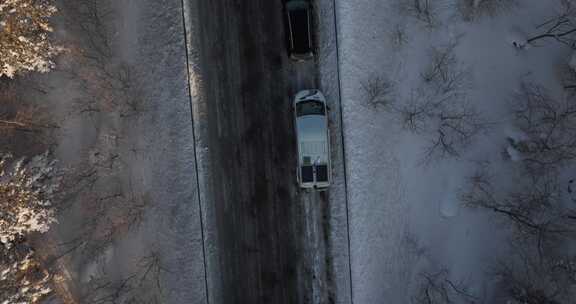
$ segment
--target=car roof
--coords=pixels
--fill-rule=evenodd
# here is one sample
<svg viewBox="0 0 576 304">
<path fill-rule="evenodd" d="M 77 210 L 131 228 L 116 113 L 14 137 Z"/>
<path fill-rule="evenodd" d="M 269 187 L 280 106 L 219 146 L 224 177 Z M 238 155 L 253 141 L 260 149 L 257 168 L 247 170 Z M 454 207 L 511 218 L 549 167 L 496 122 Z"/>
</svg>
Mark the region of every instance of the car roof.
<svg viewBox="0 0 576 304">
<path fill-rule="evenodd" d="M 297 122 L 298 133 L 304 137 L 301 140 L 309 139 L 307 140 L 325 140 L 326 124 L 326 116 L 322 115 L 304 115 L 296 118 Z"/>
<path fill-rule="evenodd" d="M 309 159 L 313 160 L 317 159 L 322 162 L 328 162 L 329 155 L 327 121 L 326 115 L 307 115 L 296 118 L 296 126 L 298 135 L 299 155 L 299 162 L 300 164 L 304 163 L 304 158 L 308 157 Z"/>
</svg>

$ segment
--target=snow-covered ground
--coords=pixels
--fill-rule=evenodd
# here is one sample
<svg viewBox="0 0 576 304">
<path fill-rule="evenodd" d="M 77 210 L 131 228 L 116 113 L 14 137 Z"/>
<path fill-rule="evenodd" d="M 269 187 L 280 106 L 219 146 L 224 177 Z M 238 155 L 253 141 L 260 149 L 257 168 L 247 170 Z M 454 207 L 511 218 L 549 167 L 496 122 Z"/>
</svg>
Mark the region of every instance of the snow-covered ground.
<svg viewBox="0 0 576 304">
<path fill-rule="evenodd" d="M 68 201 L 69 205 L 44 243 L 52 247 L 51 255 L 64 254 L 60 261 L 68 292 L 86 302 L 102 297 L 121 302 L 126 301 L 168 303 L 205 303 L 207 297 L 196 177 L 186 56 L 181 1 L 121 1 L 57 2 L 60 11 L 56 26 L 57 37 L 72 51 L 62 56 L 55 71 L 34 78 L 34 85 L 43 88 L 46 93 L 35 97 L 48 105 L 60 128 L 54 152 L 63 167 L 75 170 L 86 166 L 91 177 L 80 174 L 72 183 L 91 187 L 66 189 L 78 192 Z M 92 55 L 93 60 L 83 58 L 76 50 Z"/>
<path fill-rule="evenodd" d="M 337 303 L 350 303 L 351 298 L 350 289 L 350 273 L 347 205 L 344 157 L 342 146 L 342 127 L 341 120 L 337 49 L 334 0 L 322 0 L 317 2 L 320 9 L 316 11 L 316 19 L 318 23 L 318 69 L 320 77 L 320 87 L 327 99 L 330 107 L 331 141 L 332 146 L 337 148 L 332 150 L 332 162 L 333 172 L 332 181 L 333 185 L 329 193 L 329 203 L 325 212 L 329 219 L 320 220 L 329 234 L 327 250 L 323 253 L 329 261 L 330 282 L 324 282 L 330 288 L 331 298 Z"/>
<path fill-rule="evenodd" d="M 528 79 L 539 83 L 552 90 L 560 90 L 559 71 L 569 61 L 569 48 L 553 41 L 539 41 L 539 47 L 514 48 L 513 43 L 537 32 L 536 26 L 556 14 L 557 1 L 528 0 L 508 11 L 502 10 L 493 16 L 479 14 L 465 21 L 456 5 L 457 1 L 430 1 L 436 19 L 432 26 L 418 19 L 416 13 L 399 4 L 416 2 L 395 0 L 367 0 L 359 1 L 337 0 L 336 6 L 345 152 L 347 162 L 353 303 L 410 303 L 423 273 L 434 273 L 447 269 L 451 281 L 463 283 L 475 295 L 489 299 L 494 280 L 488 273 L 493 262 L 505 254 L 509 230 L 491 214 L 462 206 L 460 195 L 466 188 L 466 182 L 482 162 L 489 162 L 496 168 L 509 165 L 511 158 L 505 156 L 506 138 L 514 131 L 508 114 L 509 104 L 521 81 Z M 434 89 L 423 82 L 423 74 L 430 63 L 431 48 L 441 48 L 454 42 L 455 67 L 467 75 L 465 82 L 459 90 L 459 102 L 470 102 L 489 127 L 473 139 L 471 144 L 460 153 L 460 157 L 435 157 L 426 163 L 424 154 L 430 134 L 427 128 L 415 135 L 403 128 L 396 110 L 408 104 L 418 92 L 430 93 Z M 366 84 L 377 76 L 393 83 L 389 104 L 376 107 L 367 106 Z"/>
<path fill-rule="evenodd" d="M 556 94 L 562 91 L 560 78 L 570 59 L 569 49 L 560 43 L 546 41 L 520 48 L 513 46 L 538 31 L 537 26 L 557 13 L 557 1 L 527 0 L 508 11 L 464 17 L 456 4 L 469 0 L 432 0 L 432 14 L 427 16 L 405 6 L 416 2 L 405 0 L 321 0 L 317 17 L 320 22 L 319 53 L 320 85 L 330 101 L 342 100 L 342 125 L 338 106 L 331 103 L 331 123 L 335 130 L 342 126 L 344 151 L 333 150 L 334 165 L 341 168 L 345 156 L 346 176 L 336 176 L 328 207 L 330 239 L 327 249 L 334 295 L 335 303 L 411 303 L 425 275 L 440 274 L 490 304 L 496 281 L 489 271 L 496 260 L 507 255 L 511 228 L 492 214 L 462 206 L 461 195 L 468 189 L 467 180 L 482 166 L 492 167 L 504 189 L 517 181 L 512 169 L 521 156 L 508 142 L 519 133 L 510 119 L 509 106 L 523 79 L 539 83 Z M 161 303 L 207 303 L 207 290 L 218 290 L 218 282 L 206 280 L 190 110 L 190 93 L 195 97 L 203 83 L 194 77 L 194 65 L 187 71 L 181 1 L 94 1 L 104 6 L 111 2 L 113 30 L 109 35 L 111 50 L 110 66 L 129 66 L 136 95 L 144 109 L 109 111 L 105 108 L 78 108 L 78 102 L 92 98 L 65 69 L 76 64 L 64 58 L 56 72 L 35 78 L 47 93 L 41 96 L 61 123 L 56 155 L 67 168 L 91 162 L 101 175 L 96 187 L 100 195 L 95 202 L 104 200 L 120 191 L 132 200 L 143 199 L 149 204 L 139 227 L 116 237 L 97 253 L 69 253 L 66 260 L 69 282 L 121 283 L 125 278 L 141 276 L 142 268 L 152 264 L 162 282 Z M 458 75 L 451 102 L 475 107 L 486 129 L 470 138 L 472 143 L 458 151 L 460 156 L 426 158 L 425 152 L 437 126 L 426 124 L 415 133 L 403 127 L 400 112 L 406 106 L 438 94 L 433 80 L 424 81 L 434 55 L 433 50 L 448 50 L 448 76 Z M 62 218 L 50 236 L 51 240 L 68 241 L 95 216 L 80 206 L 68 211 L 82 217 Z M 388 103 L 376 106 L 368 105 L 368 89 L 381 89 L 388 83 L 391 90 L 382 96 Z M 75 29 L 57 25 L 59 37 L 73 41 L 83 38 Z M 135 287 L 144 293 L 155 287 L 149 282 Z M 340 133 L 332 132 L 334 147 L 340 146 Z M 205 151 L 199 152 L 200 166 L 206 166 Z M 207 239 L 214 238 L 213 226 L 205 229 Z M 207 255 L 214 254 L 214 248 L 207 246 Z M 196 109 L 196 116 L 203 115 L 203 109 Z M 332 24 L 334 7 L 337 25 Z M 146 262 L 161 261 L 160 266 Z"/>
</svg>

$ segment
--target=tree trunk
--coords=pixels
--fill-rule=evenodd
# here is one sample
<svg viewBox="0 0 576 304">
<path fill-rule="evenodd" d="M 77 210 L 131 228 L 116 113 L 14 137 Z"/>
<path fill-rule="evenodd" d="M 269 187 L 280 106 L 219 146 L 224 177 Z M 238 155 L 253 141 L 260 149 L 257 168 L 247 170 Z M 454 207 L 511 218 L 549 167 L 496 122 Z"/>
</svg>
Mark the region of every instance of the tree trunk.
<svg viewBox="0 0 576 304">
<path fill-rule="evenodd" d="M 6 120 L 1 120 L 0 118 L 0 129 L 5 129 L 18 131 L 29 132 L 36 132 L 34 133 L 40 132 L 40 131 L 37 126 L 35 126 L 16 121 Z"/>
</svg>

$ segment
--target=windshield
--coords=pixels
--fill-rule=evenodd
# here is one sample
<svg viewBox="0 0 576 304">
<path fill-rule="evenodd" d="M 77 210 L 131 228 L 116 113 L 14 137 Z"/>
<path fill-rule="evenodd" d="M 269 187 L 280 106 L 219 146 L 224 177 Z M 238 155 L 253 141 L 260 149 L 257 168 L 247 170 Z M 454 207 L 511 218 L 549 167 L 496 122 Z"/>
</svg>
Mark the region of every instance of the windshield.
<svg viewBox="0 0 576 304">
<path fill-rule="evenodd" d="M 308 115 L 325 115 L 324 106 L 322 102 L 316 101 L 304 101 L 306 102 L 301 102 L 297 104 L 297 115 L 298 117 Z"/>
</svg>

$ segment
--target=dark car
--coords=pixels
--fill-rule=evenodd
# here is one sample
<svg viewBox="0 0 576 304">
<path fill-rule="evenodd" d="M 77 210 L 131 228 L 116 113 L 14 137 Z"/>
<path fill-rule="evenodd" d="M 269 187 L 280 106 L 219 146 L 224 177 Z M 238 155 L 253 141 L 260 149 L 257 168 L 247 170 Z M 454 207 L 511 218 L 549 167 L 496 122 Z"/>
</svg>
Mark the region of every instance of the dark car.
<svg viewBox="0 0 576 304">
<path fill-rule="evenodd" d="M 289 56 L 295 60 L 306 60 L 313 57 L 311 22 L 312 7 L 309 1 L 301 0 L 291 0 L 286 2 L 286 9 L 288 30 Z"/>
</svg>

